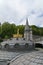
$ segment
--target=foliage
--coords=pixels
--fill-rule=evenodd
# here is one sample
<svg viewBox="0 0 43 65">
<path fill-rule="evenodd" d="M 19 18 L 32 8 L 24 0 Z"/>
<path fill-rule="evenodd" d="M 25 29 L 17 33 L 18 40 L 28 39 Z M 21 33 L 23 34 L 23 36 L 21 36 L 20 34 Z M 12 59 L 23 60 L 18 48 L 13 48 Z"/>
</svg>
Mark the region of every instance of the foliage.
<svg viewBox="0 0 43 65">
<path fill-rule="evenodd" d="M 6 35 L 5 34 L 5 39 L 8 39 L 10 37 Z"/>
<path fill-rule="evenodd" d="M 31 26 L 34 36 L 35 35 L 39 35 L 40 34 L 39 27 L 38 27 L 34 25 Z"/>
<path fill-rule="evenodd" d="M 19 33 L 23 35 L 24 34 L 24 30 L 25 26 L 24 25 L 20 25 L 16 26 L 15 24 L 11 24 L 7 22 L 6 22 L 1 25 L 0 26 L 0 38 L 11 38 L 13 34 L 16 34 L 18 29 L 19 29 Z M 32 28 L 33 35 L 39 35 L 43 36 L 43 27 L 40 27 L 40 28 L 34 25 L 30 25 L 32 26 L 28 26 Z"/>
</svg>

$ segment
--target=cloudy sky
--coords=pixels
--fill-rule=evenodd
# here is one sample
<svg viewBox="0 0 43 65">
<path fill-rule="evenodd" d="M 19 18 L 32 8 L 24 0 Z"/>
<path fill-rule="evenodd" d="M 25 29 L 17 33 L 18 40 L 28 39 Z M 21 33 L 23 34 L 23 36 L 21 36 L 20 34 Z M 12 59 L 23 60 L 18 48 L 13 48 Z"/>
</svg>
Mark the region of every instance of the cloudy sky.
<svg viewBox="0 0 43 65">
<path fill-rule="evenodd" d="M 43 27 L 43 0 L 0 0 L 0 22 L 3 23 L 5 21 L 7 21 L 11 23 L 20 24 L 25 24 L 26 19 L 27 17 L 30 25 L 35 25 Z"/>
</svg>

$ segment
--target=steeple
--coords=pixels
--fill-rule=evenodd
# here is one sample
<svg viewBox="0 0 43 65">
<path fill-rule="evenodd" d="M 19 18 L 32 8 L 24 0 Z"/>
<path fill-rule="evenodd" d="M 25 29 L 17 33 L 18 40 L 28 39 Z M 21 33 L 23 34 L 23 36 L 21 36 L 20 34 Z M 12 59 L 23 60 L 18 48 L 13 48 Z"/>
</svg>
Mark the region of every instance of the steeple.
<svg viewBox="0 0 43 65">
<path fill-rule="evenodd" d="M 28 23 L 28 19 L 26 17 L 26 23 L 24 33 L 24 38 L 27 40 L 29 40 L 29 31 L 30 31 Z"/>
<path fill-rule="evenodd" d="M 28 25 L 28 19 L 26 17 L 26 25 Z"/>
<path fill-rule="evenodd" d="M 24 31 L 24 38 L 27 40 L 32 40 L 32 30 L 29 26 L 28 23 L 28 19 L 26 19 L 26 23 Z"/>
<path fill-rule="evenodd" d="M 29 28 L 28 19 L 26 17 L 26 20 L 25 31 L 28 31 L 29 33 Z"/>
</svg>

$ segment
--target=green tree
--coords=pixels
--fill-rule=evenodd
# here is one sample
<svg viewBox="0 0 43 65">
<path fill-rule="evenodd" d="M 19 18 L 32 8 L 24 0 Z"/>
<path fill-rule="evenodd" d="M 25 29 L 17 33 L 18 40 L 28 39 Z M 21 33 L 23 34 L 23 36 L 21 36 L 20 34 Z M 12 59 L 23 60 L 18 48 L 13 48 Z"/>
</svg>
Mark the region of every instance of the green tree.
<svg viewBox="0 0 43 65">
<path fill-rule="evenodd" d="M 17 28 L 15 24 L 11 24 L 11 32 L 12 34 L 16 34 L 17 32 Z"/>
<path fill-rule="evenodd" d="M 11 35 L 11 25 L 7 22 L 6 22 L 2 24 L 2 37 L 4 38 L 6 34 L 9 38 Z"/>
<path fill-rule="evenodd" d="M 33 25 L 31 26 L 33 33 L 33 35 L 39 35 L 39 28 L 37 26 Z"/>
</svg>

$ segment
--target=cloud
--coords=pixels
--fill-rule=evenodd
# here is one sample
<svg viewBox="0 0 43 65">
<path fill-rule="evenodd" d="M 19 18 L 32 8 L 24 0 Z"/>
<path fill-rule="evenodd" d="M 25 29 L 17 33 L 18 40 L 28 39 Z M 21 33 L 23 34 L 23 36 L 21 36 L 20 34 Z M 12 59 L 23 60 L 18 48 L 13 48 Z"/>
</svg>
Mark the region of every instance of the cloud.
<svg viewBox="0 0 43 65">
<path fill-rule="evenodd" d="M 38 26 L 41 26 L 41 24 L 43 24 L 43 0 L 0 0 L 0 22 L 2 22 L 3 23 L 4 21 L 7 21 L 10 22 L 11 24 L 12 22 L 16 24 L 25 24 L 25 20 L 27 16 L 29 20 L 29 23 L 31 25 L 34 24 Z M 40 21 L 42 21 L 40 22 Z M 41 23 L 42 22 L 42 23 Z"/>
<path fill-rule="evenodd" d="M 39 17 L 43 17 L 43 13 L 39 15 L 37 16 Z"/>
</svg>

